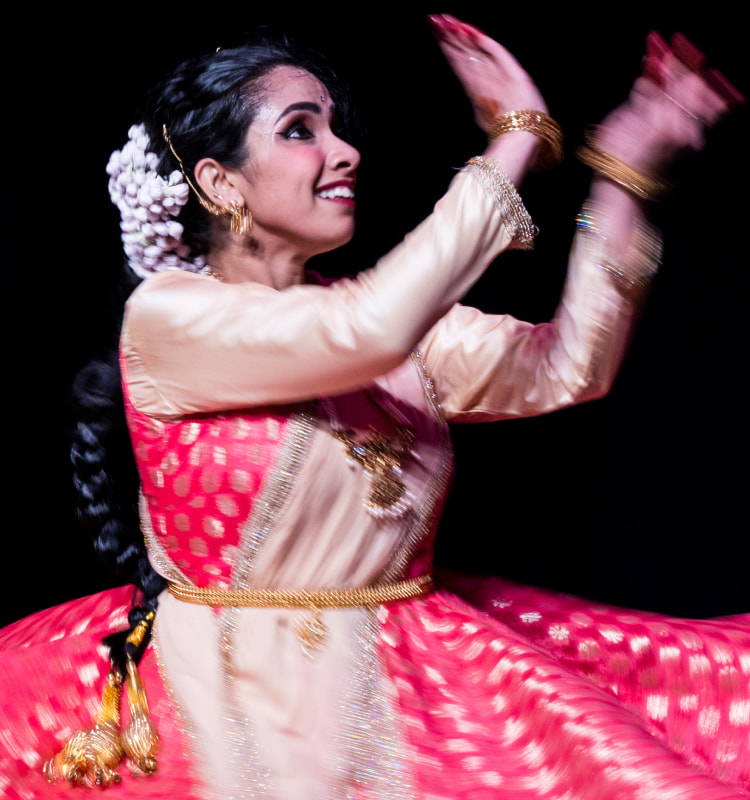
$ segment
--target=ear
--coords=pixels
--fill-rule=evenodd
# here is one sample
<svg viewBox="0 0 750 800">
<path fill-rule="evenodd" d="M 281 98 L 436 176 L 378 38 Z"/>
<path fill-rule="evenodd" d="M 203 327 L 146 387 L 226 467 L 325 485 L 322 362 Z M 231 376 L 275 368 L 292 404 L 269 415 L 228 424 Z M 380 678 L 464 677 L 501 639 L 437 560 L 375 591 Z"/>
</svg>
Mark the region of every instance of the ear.
<svg viewBox="0 0 750 800">
<path fill-rule="evenodd" d="M 194 174 L 197 185 L 209 201 L 227 210 L 232 202 L 242 203 L 242 198 L 233 180 L 234 173 L 226 168 L 219 162 L 212 158 L 203 158 L 196 164 Z"/>
</svg>

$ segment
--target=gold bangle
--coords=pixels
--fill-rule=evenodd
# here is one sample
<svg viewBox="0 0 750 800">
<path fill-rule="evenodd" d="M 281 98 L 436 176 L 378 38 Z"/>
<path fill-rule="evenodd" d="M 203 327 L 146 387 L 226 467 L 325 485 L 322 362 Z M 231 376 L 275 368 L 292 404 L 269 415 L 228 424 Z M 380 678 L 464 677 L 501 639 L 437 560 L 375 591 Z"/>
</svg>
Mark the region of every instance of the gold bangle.
<svg viewBox="0 0 750 800">
<path fill-rule="evenodd" d="M 433 589 L 433 580 L 429 574 L 417 578 L 385 584 L 344 589 L 292 590 L 269 589 L 237 590 L 214 588 L 202 588 L 168 581 L 168 589 L 173 596 L 185 602 L 220 607 L 241 607 L 303 609 L 370 607 L 423 596 Z"/>
<path fill-rule="evenodd" d="M 637 170 L 619 159 L 605 152 L 600 149 L 592 132 L 586 132 L 585 137 L 585 145 L 580 146 L 577 151 L 577 155 L 580 161 L 600 174 L 643 200 L 656 200 L 663 196 L 668 190 L 668 184 L 651 174 Z"/>
<path fill-rule="evenodd" d="M 552 169 L 560 164 L 563 159 L 563 146 L 564 136 L 561 126 L 550 117 L 542 112 L 524 109 L 508 112 L 493 120 L 488 131 L 488 141 L 492 141 L 502 135 L 512 131 L 527 131 L 541 138 L 543 142 L 543 146 L 534 163 L 533 168 L 539 171 Z"/>
</svg>

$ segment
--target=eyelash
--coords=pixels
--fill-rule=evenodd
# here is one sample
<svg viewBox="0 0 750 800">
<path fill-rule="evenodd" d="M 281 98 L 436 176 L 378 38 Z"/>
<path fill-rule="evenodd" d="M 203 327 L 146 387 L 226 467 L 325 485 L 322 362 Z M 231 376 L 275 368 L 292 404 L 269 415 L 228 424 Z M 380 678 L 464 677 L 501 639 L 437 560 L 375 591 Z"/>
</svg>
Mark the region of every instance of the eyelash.
<svg viewBox="0 0 750 800">
<path fill-rule="evenodd" d="M 313 134 L 303 122 L 298 121 L 292 124 L 279 135 L 288 140 L 295 139 L 304 140 L 313 138 Z M 303 135 L 300 136 L 294 135 L 300 131 Z"/>
</svg>

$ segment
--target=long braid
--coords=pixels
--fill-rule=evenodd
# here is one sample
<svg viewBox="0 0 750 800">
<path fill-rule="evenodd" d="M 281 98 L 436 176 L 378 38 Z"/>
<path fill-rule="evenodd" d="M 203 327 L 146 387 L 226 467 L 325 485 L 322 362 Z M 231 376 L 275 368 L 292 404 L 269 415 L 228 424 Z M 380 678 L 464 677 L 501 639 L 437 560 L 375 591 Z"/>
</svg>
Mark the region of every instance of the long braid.
<svg viewBox="0 0 750 800">
<path fill-rule="evenodd" d="M 78 499 L 76 511 L 79 522 L 91 535 L 96 552 L 117 577 L 137 588 L 134 604 L 129 613 L 130 631 L 157 607 L 159 593 L 165 588 L 165 581 L 150 565 L 139 528 L 137 502 L 138 476 L 126 427 L 120 373 L 117 357 L 115 352 L 107 358 L 91 362 L 79 372 L 73 388 L 77 404 L 78 420 L 70 452 L 73 466 L 73 480 Z M 124 666 L 126 640 L 129 630 L 111 635 L 105 641 L 110 648 L 113 662 Z M 138 661 L 148 642 L 148 635 L 139 650 L 130 654 Z"/>
</svg>

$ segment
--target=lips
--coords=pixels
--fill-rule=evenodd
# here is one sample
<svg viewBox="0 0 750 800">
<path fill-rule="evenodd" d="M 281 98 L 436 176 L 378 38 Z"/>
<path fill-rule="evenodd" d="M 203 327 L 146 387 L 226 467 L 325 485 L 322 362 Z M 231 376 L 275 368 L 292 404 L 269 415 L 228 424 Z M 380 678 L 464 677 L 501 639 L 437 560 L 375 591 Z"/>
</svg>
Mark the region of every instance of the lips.
<svg viewBox="0 0 750 800">
<path fill-rule="evenodd" d="M 355 198 L 354 185 L 353 181 L 346 180 L 328 184 L 319 188 L 315 193 L 316 197 L 327 200 L 340 202 L 349 204 L 353 204 Z"/>
</svg>

